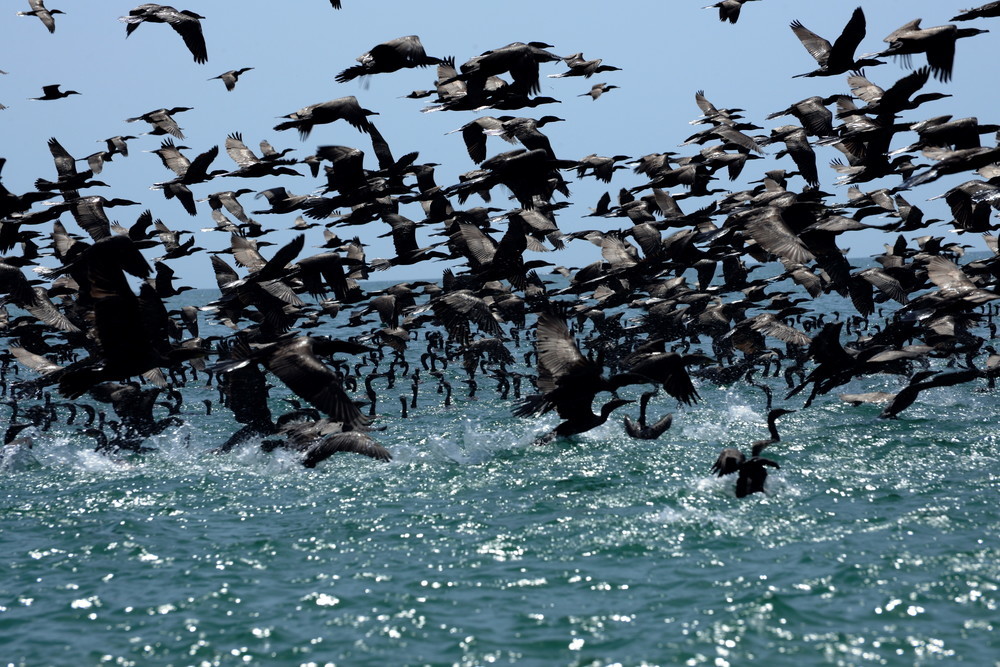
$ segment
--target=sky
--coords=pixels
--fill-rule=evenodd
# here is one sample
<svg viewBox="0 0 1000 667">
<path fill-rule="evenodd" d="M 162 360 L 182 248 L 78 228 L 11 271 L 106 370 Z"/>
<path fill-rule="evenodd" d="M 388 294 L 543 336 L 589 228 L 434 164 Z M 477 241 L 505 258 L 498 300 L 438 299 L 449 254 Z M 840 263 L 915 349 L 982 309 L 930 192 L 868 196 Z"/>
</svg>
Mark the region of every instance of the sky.
<svg viewBox="0 0 1000 667">
<path fill-rule="evenodd" d="M 227 135 L 238 131 L 254 151 L 262 138 L 302 159 L 321 145 L 350 145 L 366 151 L 366 166 L 376 168 L 369 138 L 342 122 L 317 127 L 305 142 L 294 131 L 274 132 L 277 118 L 308 105 L 352 94 L 379 115 L 372 118 L 397 157 L 418 150 L 420 162 L 435 162 L 438 185 L 455 184 L 460 174 L 475 169 L 458 134 L 448 134 L 476 117 L 476 112 L 420 113 L 428 101 L 404 98 L 412 90 L 433 88 L 434 68 L 406 70 L 339 84 L 333 77 L 375 44 L 405 35 L 418 34 L 429 56 L 454 56 L 459 64 L 481 52 L 517 41 L 545 41 L 562 57 L 579 52 L 622 69 L 589 78 L 546 78 L 566 69 L 560 62 L 542 65 L 542 93 L 562 102 L 512 113 L 536 118 L 549 113 L 567 120 L 543 127 L 560 159 L 578 159 L 590 154 L 639 156 L 660 151 L 697 152 L 698 146 L 678 146 L 700 127 L 687 124 L 700 114 L 693 97 L 698 89 L 719 107 L 741 107 L 747 119 L 769 130 L 793 119 L 764 120 L 768 114 L 810 96 L 850 92 L 845 77 L 791 78 L 817 66 L 787 26 L 793 18 L 833 42 L 859 3 L 806 0 L 764 0 L 747 4 L 737 25 L 719 23 L 715 9 L 702 9 L 705 0 L 633 0 L 617 3 L 591 1 L 474 3 L 445 0 L 343 0 L 343 10 L 333 10 L 327 0 L 192 1 L 174 6 L 202 14 L 208 64 L 196 64 L 178 35 L 166 25 L 145 24 L 126 40 L 124 24 L 117 20 L 137 4 L 133 1 L 49 0 L 49 9 L 62 9 L 53 35 L 37 19 L 14 14 L 29 9 L 27 0 L 3 0 L 0 18 L 0 101 L 0 156 L 7 158 L 2 183 L 16 194 L 31 190 L 35 179 L 56 177 L 46 141 L 53 136 L 76 158 L 99 150 L 108 136 L 145 133 L 149 126 L 124 120 L 161 107 L 188 106 L 195 109 L 178 116 L 189 158 L 224 142 Z M 97 177 L 110 185 L 87 193 L 136 200 L 144 205 L 109 209 L 109 217 L 129 226 L 146 207 L 171 228 L 194 231 L 197 245 L 215 251 L 229 246 L 228 234 L 199 230 L 215 226 L 205 203 L 194 218 L 149 185 L 174 177 L 150 151 L 158 148 L 162 137 L 142 136 L 130 142 L 130 157 L 116 156 Z M 905 116 L 910 121 L 937 115 L 978 116 L 981 122 L 997 122 L 997 76 L 990 71 L 1000 47 L 1000 18 L 966 24 L 994 30 L 959 42 L 952 82 L 931 81 L 924 89 L 952 94 Z M 922 16 L 924 28 L 945 23 L 970 0 L 862 1 L 869 31 L 857 54 L 882 50 L 882 38 L 908 21 Z M 644 178 L 621 170 L 610 185 L 567 172 L 572 202 L 557 218 L 562 232 L 626 227 L 622 220 L 585 217 L 603 193 L 643 184 Z M 221 178 L 191 187 L 197 197 L 246 186 L 257 191 L 280 185 L 299 195 L 315 191 L 323 183 L 309 176 L 254 179 Z M 360 234 L 369 259 L 393 255 L 383 222 L 361 227 L 333 228 L 344 239 Z M 750 162 L 738 181 L 718 180 L 712 187 L 739 190 L 771 168 L 795 169 L 789 157 L 774 159 L 778 146 L 767 148 L 767 159 Z M 183 284 L 211 288 L 215 283 L 207 255 L 169 261 Z M 925 201 L 969 177 L 934 182 L 906 195 L 930 217 L 952 219 L 944 203 Z M 854 258 L 877 254 L 896 237 L 865 230 L 840 238 Z M 583 240 L 542 258 L 565 266 L 581 266 L 600 259 L 599 249 Z M 845 202 L 846 190 L 826 164 L 840 153 L 828 148 L 817 151 L 822 189 Z M 397 267 L 372 277 L 390 279 L 439 278 L 444 264 Z M 901 62 L 892 62 L 865 72 L 872 81 L 886 88 L 909 71 Z M 266 237 L 279 244 L 291 239 L 292 216 L 254 215 L 266 227 L 282 230 Z M 28 101 L 54 82 L 82 94 L 55 101 Z M 250 66 L 231 93 L 212 76 Z M 581 96 L 597 81 L 620 86 L 595 101 Z M 321 227 L 307 231 L 305 256 L 322 243 Z M 710 198 L 680 200 L 685 213 L 707 205 Z M 489 156 L 515 147 L 490 138 Z M 417 221 L 422 217 L 418 205 L 404 206 L 400 213 Z M 222 150 L 212 169 L 236 168 Z M 980 238 L 965 234 L 960 240 L 978 250 L 985 247 Z M 241 200 L 247 210 L 267 207 L 247 194 Z M 949 226 L 941 224 L 927 232 L 955 239 Z M 515 207 L 495 189 L 492 206 Z M 417 235 L 422 245 L 435 241 L 430 228 Z M 893 148 L 910 143 L 913 134 L 898 135 Z M 79 232 L 68 213 L 61 218 L 70 230 Z M 483 204 L 474 196 L 466 206 Z"/>
</svg>

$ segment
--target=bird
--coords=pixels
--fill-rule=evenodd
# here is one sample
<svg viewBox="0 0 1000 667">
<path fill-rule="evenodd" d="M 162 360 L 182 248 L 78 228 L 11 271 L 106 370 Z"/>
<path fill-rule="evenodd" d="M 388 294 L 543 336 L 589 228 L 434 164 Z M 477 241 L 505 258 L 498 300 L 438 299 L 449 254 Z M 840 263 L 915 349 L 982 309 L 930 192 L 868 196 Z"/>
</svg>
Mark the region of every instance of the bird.
<svg viewBox="0 0 1000 667">
<path fill-rule="evenodd" d="M 776 420 L 782 416 L 796 411 L 779 408 L 768 411 L 767 423 L 771 438 L 751 443 L 751 456 L 749 460 L 738 448 L 723 448 L 710 471 L 720 477 L 739 472 L 736 487 L 736 496 L 740 498 L 753 493 L 764 491 L 764 485 L 767 475 L 767 467 L 779 468 L 778 464 L 772 460 L 761 457 L 760 453 L 767 447 L 780 441 L 780 437 L 776 425 Z"/>
<path fill-rule="evenodd" d="M 816 70 L 794 76 L 801 77 L 834 76 L 854 70 L 885 63 L 874 58 L 863 58 L 855 61 L 854 53 L 866 34 L 866 21 L 863 9 L 859 7 L 854 10 L 850 19 L 840 35 L 833 44 L 809 30 L 797 20 L 792 21 L 790 27 L 806 49 L 820 65 Z"/>
<path fill-rule="evenodd" d="M 513 411 L 516 416 L 540 415 L 554 409 L 563 421 L 550 432 L 538 439 L 540 445 L 561 437 L 567 437 L 586 432 L 605 423 L 615 409 L 635 401 L 615 397 L 602 405 L 599 414 L 594 414 L 592 406 L 597 394 L 604 391 L 614 391 L 617 387 L 615 382 L 604 377 L 602 365 L 583 356 L 573 339 L 564 319 L 553 313 L 543 312 L 538 318 L 536 325 L 536 341 L 538 352 L 538 378 L 536 383 L 540 393 L 524 398 Z"/>
<path fill-rule="evenodd" d="M 346 394 L 339 379 L 331 369 L 321 361 L 320 357 L 342 352 L 355 353 L 372 349 L 364 346 L 321 337 L 293 336 L 275 342 L 256 346 L 242 346 L 234 362 L 224 363 L 219 367 L 219 372 L 229 372 L 255 362 L 261 363 L 295 393 L 333 420 L 341 423 L 344 431 L 365 430 L 370 422 Z"/>
<path fill-rule="evenodd" d="M 191 107 L 174 107 L 170 109 L 163 108 L 148 112 L 136 117 L 126 119 L 126 122 L 133 122 L 144 121 L 148 123 L 153 127 L 152 131 L 146 134 L 155 135 L 159 135 L 168 134 L 182 140 L 185 138 L 179 126 L 172 116 L 185 111 L 193 110 Z"/>
<path fill-rule="evenodd" d="M 736 24 L 740 16 L 742 6 L 747 2 L 757 0 L 722 0 L 711 5 L 703 7 L 704 9 L 715 8 L 719 9 L 719 20 L 722 22 L 728 21 L 732 24 Z"/>
<path fill-rule="evenodd" d="M 950 21 L 964 21 L 973 20 L 977 18 L 983 18 L 996 17 L 1000 16 L 1000 0 L 996 0 L 985 4 L 976 8 L 961 10 L 961 13 L 951 18 Z"/>
<path fill-rule="evenodd" d="M 44 85 L 42 88 L 43 95 L 41 97 L 29 98 L 31 100 L 37 100 L 48 101 L 60 99 L 73 95 L 81 95 L 78 91 L 73 90 L 61 91 L 60 88 L 61 84 Z"/>
<path fill-rule="evenodd" d="M 307 138 L 315 125 L 330 123 L 340 120 L 345 120 L 354 127 L 363 132 L 369 132 L 371 125 L 368 117 L 379 113 L 361 107 L 356 97 L 352 96 L 346 96 L 332 100 L 307 106 L 283 117 L 290 119 L 275 126 L 274 130 L 281 131 L 294 128 L 299 131 L 300 136 L 303 140 Z"/>
<path fill-rule="evenodd" d="M 143 3 L 130 11 L 128 16 L 120 17 L 119 21 L 126 23 L 126 37 L 130 36 L 143 22 L 158 23 L 166 23 L 178 33 L 191 53 L 196 63 L 203 64 L 207 62 L 207 50 L 200 22 L 205 17 L 188 10 L 178 10 L 173 7 L 151 3 Z"/>
<path fill-rule="evenodd" d="M 956 371 L 936 373 L 930 372 L 916 374 L 907 385 L 893 397 L 879 415 L 880 419 L 898 419 L 898 414 L 912 405 L 922 391 L 939 387 L 953 386 L 974 380 L 984 376 L 983 372 L 975 368 Z"/>
<path fill-rule="evenodd" d="M 211 78 L 208 80 L 222 80 L 228 92 L 233 90 L 240 76 L 245 73 L 254 69 L 253 67 L 245 67 L 237 70 L 230 70 L 219 75 Z"/>
<path fill-rule="evenodd" d="M 976 28 L 959 28 L 952 24 L 923 29 L 920 28 L 921 19 L 915 19 L 889 34 L 884 40 L 890 46 L 881 52 L 873 55 L 877 57 L 892 56 L 907 56 L 915 54 L 924 53 L 932 73 L 939 81 L 948 82 L 951 78 L 957 40 L 989 32 L 988 30 Z"/>
<path fill-rule="evenodd" d="M 54 33 L 56 28 L 55 21 L 53 17 L 54 14 L 64 14 L 66 13 L 58 9 L 47 9 L 44 4 L 44 0 L 29 0 L 31 11 L 20 11 L 15 14 L 18 16 L 33 16 L 39 19 L 45 27 L 50 33 Z"/>
<path fill-rule="evenodd" d="M 590 78 L 593 74 L 613 71 L 620 71 L 621 68 L 609 65 L 604 65 L 602 59 L 586 60 L 581 52 L 562 59 L 570 69 L 561 73 L 548 75 L 548 78 L 561 78 L 581 76 L 585 78 Z"/>
<path fill-rule="evenodd" d="M 415 35 L 410 35 L 384 42 L 374 47 L 356 59 L 360 64 L 345 69 L 336 75 L 336 81 L 341 84 L 359 77 L 381 73 L 390 73 L 406 68 L 424 67 L 443 63 L 443 59 L 427 56 L 419 37 Z"/>
<path fill-rule="evenodd" d="M 579 97 L 590 96 L 595 102 L 603 94 L 613 89 L 619 88 L 619 86 L 606 84 L 607 83 L 599 83 L 593 85 L 590 91 L 579 95 Z"/>
<path fill-rule="evenodd" d="M 647 406 L 650 399 L 658 394 L 658 390 L 644 392 L 640 398 L 640 410 L 637 424 L 628 416 L 624 416 L 624 426 L 626 432 L 631 438 L 649 440 L 656 439 L 672 426 L 673 416 L 672 412 L 668 414 L 651 424 L 647 424 L 646 419 Z"/>
</svg>

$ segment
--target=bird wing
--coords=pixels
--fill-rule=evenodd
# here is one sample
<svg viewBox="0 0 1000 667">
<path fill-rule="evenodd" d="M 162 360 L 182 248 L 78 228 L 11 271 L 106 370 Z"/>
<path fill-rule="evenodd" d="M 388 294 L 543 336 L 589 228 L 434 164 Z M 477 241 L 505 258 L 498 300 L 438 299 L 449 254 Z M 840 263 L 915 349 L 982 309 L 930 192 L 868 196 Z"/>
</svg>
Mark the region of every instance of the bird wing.
<svg viewBox="0 0 1000 667">
<path fill-rule="evenodd" d="M 790 25 L 791 29 L 812 57 L 822 66 L 827 62 L 832 46 L 829 41 L 817 35 L 808 29 L 797 20 L 793 20 Z"/>
<path fill-rule="evenodd" d="M 391 454 L 386 448 L 364 433 L 352 431 L 329 435 L 310 447 L 306 452 L 303 461 L 305 467 L 312 468 L 322 461 L 339 452 L 350 452 L 364 455 L 382 461 L 388 461 L 392 459 Z"/>
<path fill-rule="evenodd" d="M 292 391 L 324 413 L 333 420 L 342 422 L 346 431 L 366 427 L 369 421 L 351 400 L 342 387 L 339 378 L 313 354 L 309 339 L 301 337 L 292 342 L 284 344 L 266 360 L 267 368 L 286 384 Z"/>
<path fill-rule="evenodd" d="M 182 38 L 185 44 L 193 56 L 195 62 L 202 64 L 207 62 L 207 49 L 199 20 L 188 14 L 182 11 L 177 13 L 175 18 L 172 18 L 167 21 L 171 26 Z"/>
<path fill-rule="evenodd" d="M 866 34 L 866 20 L 862 9 L 859 5 L 853 12 L 851 18 L 844 28 L 841 34 L 835 41 L 832 47 L 831 51 L 837 54 L 846 61 L 852 61 L 854 53 Z"/>
<path fill-rule="evenodd" d="M 247 167 L 256 164 L 260 162 L 259 158 L 243 142 L 241 133 L 233 133 L 228 135 L 225 144 L 226 151 L 229 156 L 239 167 Z"/>
</svg>

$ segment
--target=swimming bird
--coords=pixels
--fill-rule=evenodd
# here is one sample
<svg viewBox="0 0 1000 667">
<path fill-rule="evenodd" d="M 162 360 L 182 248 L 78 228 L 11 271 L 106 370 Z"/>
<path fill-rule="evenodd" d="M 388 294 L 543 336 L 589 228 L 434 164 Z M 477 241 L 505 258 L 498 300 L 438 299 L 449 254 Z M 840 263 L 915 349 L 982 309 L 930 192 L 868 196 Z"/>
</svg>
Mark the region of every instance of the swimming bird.
<svg viewBox="0 0 1000 667">
<path fill-rule="evenodd" d="M 196 62 L 202 64 L 207 62 L 207 50 L 200 22 L 205 17 L 188 10 L 177 11 L 174 7 L 152 3 L 144 3 L 131 10 L 128 16 L 120 17 L 119 21 L 126 23 L 126 37 L 130 36 L 143 22 L 158 23 L 166 23 L 180 35 Z"/>
<path fill-rule="evenodd" d="M 780 441 L 780 436 L 777 430 L 776 420 L 782 416 L 796 411 L 789 410 L 778 408 L 768 412 L 767 423 L 771 438 L 751 443 L 751 458 L 747 459 L 743 453 L 737 448 L 726 448 L 722 450 L 710 471 L 720 477 L 737 472 L 739 473 L 736 486 L 736 497 L 742 497 L 757 492 L 764 492 L 763 486 L 767 476 L 767 467 L 779 468 L 778 464 L 772 460 L 760 457 L 760 453 L 767 447 Z"/>
<path fill-rule="evenodd" d="M 647 406 L 650 399 L 658 394 L 658 390 L 644 392 L 640 399 L 640 410 L 637 424 L 627 414 L 624 418 L 624 426 L 627 434 L 632 438 L 650 440 L 659 438 L 672 424 L 673 414 L 669 413 L 652 424 L 647 424 L 646 419 Z"/>
</svg>

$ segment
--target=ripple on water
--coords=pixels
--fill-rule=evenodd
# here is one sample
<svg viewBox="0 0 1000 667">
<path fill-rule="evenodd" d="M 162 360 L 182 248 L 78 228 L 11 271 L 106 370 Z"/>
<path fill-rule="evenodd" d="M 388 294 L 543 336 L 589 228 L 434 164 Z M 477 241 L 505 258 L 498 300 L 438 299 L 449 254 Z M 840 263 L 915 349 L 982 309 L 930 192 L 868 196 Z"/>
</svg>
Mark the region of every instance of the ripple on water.
<svg viewBox="0 0 1000 667">
<path fill-rule="evenodd" d="M 17 663 L 225 664 L 390 663 L 404 653 L 414 663 L 451 664 L 736 664 L 767 660 L 853 664 L 990 663 L 1000 651 L 996 634 L 1000 553 L 995 460 L 998 434 L 980 416 L 994 404 L 992 395 L 954 396 L 914 406 L 895 421 L 877 420 L 877 411 L 825 401 L 781 420 L 782 441 L 767 451 L 783 467 L 768 477 L 768 494 L 737 500 L 732 479 L 711 477 L 708 468 L 722 446 L 744 446 L 766 434 L 759 392 L 703 387 L 703 403 L 683 410 L 658 397 L 650 409 L 675 412 L 675 426 L 658 441 L 630 441 L 616 419 L 584 436 L 538 448 L 530 443 L 557 422 L 551 415 L 537 421 L 501 419 L 487 401 L 462 404 L 466 420 L 431 406 L 407 428 L 397 422 L 377 437 L 395 454 L 391 465 L 375 465 L 361 457 L 333 457 L 314 470 L 304 470 L 291 452 L 264 454 L 252 445 L 221 457 L 207 453 L 225 434 L 189 427 L 158 437 L 154 454 L 113 460 L 92 453 L 92 443 L 72 433 L 36 434 L 35 464 L 5 474 L 0 517 L 0 630 L 6 659 Z"/>
</svg>

